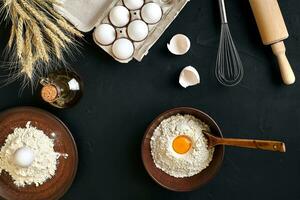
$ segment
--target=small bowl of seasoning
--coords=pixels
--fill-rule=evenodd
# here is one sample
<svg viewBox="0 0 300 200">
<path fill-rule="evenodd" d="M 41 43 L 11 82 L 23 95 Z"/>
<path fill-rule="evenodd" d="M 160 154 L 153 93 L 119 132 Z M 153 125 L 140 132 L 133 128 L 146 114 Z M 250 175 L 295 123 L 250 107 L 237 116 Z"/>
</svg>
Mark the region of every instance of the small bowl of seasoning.
<svg viewBox="0 0 300 200">
<path fill-rule="evenodd" d="M 205 131 L 213 133 L 218 137 L 223 137 L 220 129 L 214 120 L 207 114 L 197 109 L 184 107 L 169 110 L 158 116 L 149 126 L 145 133 L 141 147 L 143 163 L 148 173 L 152 178 L 156 182 L 163 187 L 170 190 L 180 192 L 192 191 L 206 184 L 216 176 L 222 164 L 224 155 L 224 146 L 217 146 L 213 148 L 208 148 L 208 142 L 205 136 L 202 132 Z"/>
</svg>

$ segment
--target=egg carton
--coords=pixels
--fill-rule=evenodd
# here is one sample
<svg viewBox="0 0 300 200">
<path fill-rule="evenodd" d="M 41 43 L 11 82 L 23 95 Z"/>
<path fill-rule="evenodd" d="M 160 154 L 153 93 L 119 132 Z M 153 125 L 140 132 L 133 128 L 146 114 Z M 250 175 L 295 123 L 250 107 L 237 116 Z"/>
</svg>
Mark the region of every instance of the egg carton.
<svg viewBox="0 0 300 200">
<path fill-rule="evenodd" d="M 62 0 L 62 4 L 58 6 L 55 6 L 55 9 L 79 30 L 83 32 L 88 32 L 96 28 L 102 24 L 109 24 L 116 30 L 116 37 L 114 42 L 108 45 L 99 44 L 95 36 L 95 30 L 94 33 L 94 41 L 104 50 L 116 60 L 122 63 L 127 63 L 133 59 L 133 58 L 141 62 L 143 58 L 147 54 L 150 49 L 161 36 L 166 29 L 173 21 L 184 7 L 190 0 L 144 0 L 144 5 L 139 9 L 135 10 L 131 10 L 124 5 L 124 0 Z M 160 6 L 162 13 L 160 21 L 154 24 L 146 23 L 148 28 L 148 34 L 146 38 L 141 41 L 133 41 L 128 35 L 128 26 L 132 21 L 139 20 L 144 21 L 141 15 L 142 8 L 149 3 L 154 3 Z M 111 10 L 117 6 L 124 6 L 129 10 L 130 16 L 129 23 L 122 27 L 118 27 L 113 25 L 109 16 Z M 133 53 L 130 57 L 123 59 L 116 57 L 113 51 L 113 43 L 117 40 L 122 38 L 127 39 L 131 41 L 133 45 Z"/>
</svg>

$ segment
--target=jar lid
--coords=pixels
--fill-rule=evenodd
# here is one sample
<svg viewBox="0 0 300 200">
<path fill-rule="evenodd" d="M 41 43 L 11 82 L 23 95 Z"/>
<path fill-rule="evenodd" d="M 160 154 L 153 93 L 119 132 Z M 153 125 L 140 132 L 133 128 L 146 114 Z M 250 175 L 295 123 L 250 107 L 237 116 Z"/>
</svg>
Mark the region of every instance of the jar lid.
<svg viewBox="0 0 300 200">
<path fill-rule="evenodd" d="M 41 96 L 44 101 L 48 102 L 52 103 L 51 102 L 55 101 L 58 97 L 58 91 L 56 87 L 57 86 L 55 86 L 51 84 L 48 84 L 44 86 L 43 87 L 41 90 Z"/>
</svg>

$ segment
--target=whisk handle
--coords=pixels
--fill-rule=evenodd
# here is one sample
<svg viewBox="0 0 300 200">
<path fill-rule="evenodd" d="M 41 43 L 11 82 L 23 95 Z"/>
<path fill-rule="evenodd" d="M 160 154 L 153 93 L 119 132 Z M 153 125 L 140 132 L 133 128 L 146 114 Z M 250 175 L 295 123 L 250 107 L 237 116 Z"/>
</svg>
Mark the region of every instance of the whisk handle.
<svg viewBox="0 0 300 200">
<path fill-rule="evenodd" d="M 222 24 L 226 24 L 228 23 L 227 18 L 226 9 L 224 0 L 218 0 L 219 2 L 219 6 L 220 10 L 221 20 Z"/>
</svg>

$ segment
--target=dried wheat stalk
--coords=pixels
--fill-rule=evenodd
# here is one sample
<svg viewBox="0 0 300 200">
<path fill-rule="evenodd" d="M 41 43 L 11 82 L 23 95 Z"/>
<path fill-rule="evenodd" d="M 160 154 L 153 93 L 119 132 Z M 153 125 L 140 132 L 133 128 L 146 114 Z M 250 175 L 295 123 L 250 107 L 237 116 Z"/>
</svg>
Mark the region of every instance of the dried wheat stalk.
<svg viewBox="0 0 300 200">
<path fill-rule="evenodd" d="M 36 76 L 36 72 L 46 71 L 50 68 L 54 60 L 63 61 L 64 52 L 68 51 L 76 42 L 75 37 L 84 37 L 81 33 L 70 24 L 58 13 L 53 8 L 54 4 L 60 5 L 60 0 L 3 0 L 3 6 L 2 10 L 6 10 L 6 16 L 11 22 L 11 34 L 8 43 L 8 47 L 11 52 L 16 55 L 16 60 L 19 66 L 18 72 L 22 74 L 31 80 Z M 40 69 L 41 63 L 44 65 L 44 69 Z M 20 74 L 16 75 L 20 78 Z"/>
</svg>

